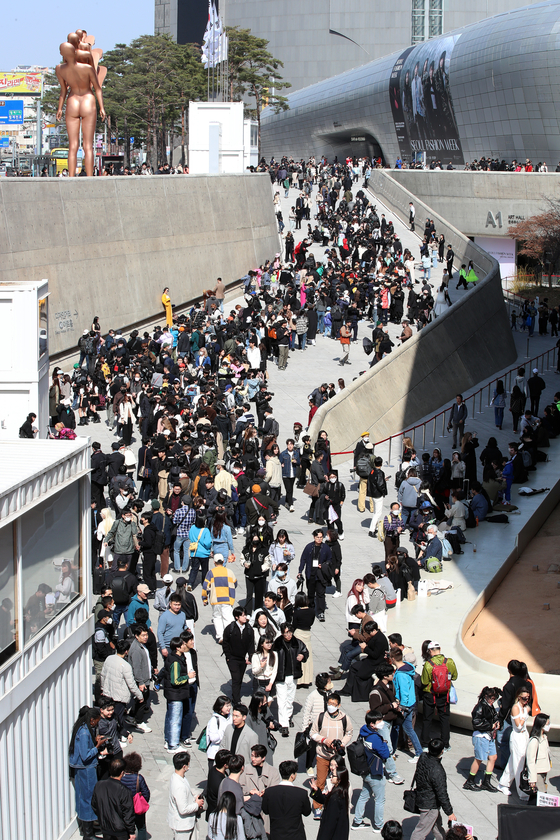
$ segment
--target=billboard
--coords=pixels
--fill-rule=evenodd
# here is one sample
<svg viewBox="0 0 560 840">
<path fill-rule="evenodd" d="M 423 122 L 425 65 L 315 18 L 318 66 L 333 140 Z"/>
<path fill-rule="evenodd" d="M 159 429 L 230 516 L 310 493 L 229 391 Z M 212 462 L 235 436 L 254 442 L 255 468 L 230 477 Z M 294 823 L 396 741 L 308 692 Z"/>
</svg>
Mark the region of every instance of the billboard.
<svg viewBox="0 0 560 840">
<path fill-rule="evenodd" d="M 449 75 L 450 61 L 453 48 L 460 35 L 452 35 L 421 43 L 404 51 L 397 60 L 392 71 L 389 84 L 389 91 L 394 124 L 401 157 L 410 162 L 418 153 L 425 153 L 427 162 L 440 159 L 444 167 L 450 162 L 456 165 L 464 165 L 464 159 L 454 111 Z"/>
<path fill-rule="evenodd" d="M 0 125 L 21 125 L 24 121 L 24 105 L 23 100 L 7 99 L 4 100 L 0 99 Z"/>
<path fill-rule="evenodd" d="M 0 94 L 12 94 L 16 93 L 41 96 L 42 84 L 42 73 L 11 72 L 7 73 L 0 72 Z"/>
</svg>

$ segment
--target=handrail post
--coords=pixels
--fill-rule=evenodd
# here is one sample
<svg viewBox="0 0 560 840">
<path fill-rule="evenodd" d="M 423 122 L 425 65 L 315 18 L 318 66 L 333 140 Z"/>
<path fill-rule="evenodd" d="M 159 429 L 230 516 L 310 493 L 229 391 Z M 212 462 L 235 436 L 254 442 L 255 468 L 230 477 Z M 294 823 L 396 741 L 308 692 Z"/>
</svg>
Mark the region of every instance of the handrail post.
<svg viewBox="0 0 560 840">
<path fill-rule="evenodd" d="M 488 407 L 490 406 L 490 382 L 488 385 L 487 408 Z"/>
<path fill-rule="evenodd" d="M 392 437 L 389 437 L 389 448 L 388 455 L 387 466 L 390 467 L 392 466 L 391 461 L 392 441 Z"/>
<path fill-rule="evenodd" d="M 482 389 L 480 389 L 479 394 L 480 395 L 479 402 L 479 414 L 482 414 Z"/>
<path fill-rule="evenodd" d="M 445 412 L 443 412 L 442 415 L 442 437 L 445 438 Z"/>
<path fill-rule="evenodd" d="M 541 354 L 541 360 L 540 371 L 541 375 L 543 374 L 544 370 L 544 354 Z"/>
<path fill-rule="evenodd" d="M 415 447 L 415 437 L 416 427 L 413 427 L 412 432 L 412 442 L 414 449 Z"/>
<path fill-rule="evenodd" d="M 434 417 L 433 422 L 433 431 L 432 436 L 433 438 L 431 442 L 434 444 L 436 443 L 436 417 Z"/>
<path fill-rule="evenodd" d="M 423 427 L 423 433 L 422 446 L 423 452 L 425 449 L 425 437 L 426 429 L 426 425 L 424 422 Z"/>
</svg>

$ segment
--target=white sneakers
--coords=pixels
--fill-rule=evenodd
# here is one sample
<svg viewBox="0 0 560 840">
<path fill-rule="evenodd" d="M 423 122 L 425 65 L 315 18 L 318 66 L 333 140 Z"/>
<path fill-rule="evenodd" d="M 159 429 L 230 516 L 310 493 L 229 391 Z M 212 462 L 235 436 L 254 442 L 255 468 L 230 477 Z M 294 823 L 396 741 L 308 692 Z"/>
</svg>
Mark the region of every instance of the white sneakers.
<svg viewBox="0 0 560 840">
<path fill-rule="evenodd" d="M 150 733 L 153 731 L 152 730 L 146 723 L 142 722 L 143 723 L 138 723 L 136 724 L 136 728 L 145 733 Z"/>
<path fill-rule="evenodd" d="M 338 598 L 342 597 L 342 593 L 337 591 L 335 591 L 332 596 L 334 598 Z"/>
</svg>

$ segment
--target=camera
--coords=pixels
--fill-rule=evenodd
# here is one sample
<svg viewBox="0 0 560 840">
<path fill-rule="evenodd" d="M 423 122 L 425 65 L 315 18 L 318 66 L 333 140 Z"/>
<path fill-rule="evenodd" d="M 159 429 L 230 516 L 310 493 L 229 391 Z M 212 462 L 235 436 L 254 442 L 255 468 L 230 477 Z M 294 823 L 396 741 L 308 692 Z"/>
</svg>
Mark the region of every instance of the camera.
<svg viewBox="0 0 560 840">
<path fill-rule="evenodd" d="M 339 738 L 332 741 L 332 748 L 337 754 L 341 756 L 345 756 L 346 752 L 345 748 L 342 744 L 342 742 Z"/>
</svg>

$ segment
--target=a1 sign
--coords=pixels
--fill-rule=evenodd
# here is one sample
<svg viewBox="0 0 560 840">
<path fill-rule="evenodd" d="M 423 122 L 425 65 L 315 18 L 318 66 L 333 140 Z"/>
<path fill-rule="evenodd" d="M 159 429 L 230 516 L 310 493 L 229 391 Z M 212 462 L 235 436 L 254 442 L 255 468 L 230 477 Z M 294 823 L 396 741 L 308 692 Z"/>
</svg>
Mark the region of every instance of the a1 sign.
<svg viewBox="0 0 560 840">
<path fill-rule="evenodd" d="M 8 99 L 0 100 L 0 125 L 21 125 L 24 121 L 24 105 L 23 100 Z"/>
<path fill-rule="evenodd" d="M 537 806 L 546 807 L 560 807 L 560 797 L 539 792 L 537 794 Z"/>
</svg>

